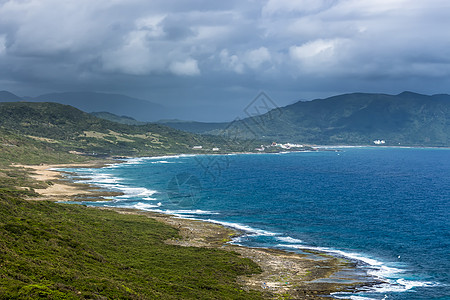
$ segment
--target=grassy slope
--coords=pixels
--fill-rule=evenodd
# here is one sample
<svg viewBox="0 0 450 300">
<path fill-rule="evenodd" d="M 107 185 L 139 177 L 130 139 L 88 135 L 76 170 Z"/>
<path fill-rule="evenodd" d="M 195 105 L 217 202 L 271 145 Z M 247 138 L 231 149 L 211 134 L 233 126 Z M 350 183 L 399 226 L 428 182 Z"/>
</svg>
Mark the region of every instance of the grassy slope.
<svg viewBox="0 0 450 300">
<path fill-rule="evenodd" d="M 21 200 L 18 192 L 7 191 L 3 189 L 0 194 L 0 299 L 28 298 L 73 299 L 79 298 L 98 299 L 105 297 L 112 299 L 251 299 L 261 298 L 260 294 L 242 291 L 235 283 L 237 276 L 258 272 L 258 267 L 248 259 L 243 259 L 234 253 L 210 249 L 174 246 L 165 244 L 163 240 L 177 236 L 177 230 L 142 216 L 121 215 L 114 212 L 104 211 L 72 205 L 64 205 L 45 202 L 34 202 Z"/>
<path fill-rule="evenodd" d="M 13 162 L 17 163 L 26 164 L 53 163 L 71 163 L 87 161 L 90 158 L 71 154 L 66 151 L 62 151 L 58 149 L 57 145 L 33 139 L 19 134 L 15 134 L 8 130 L 0 128 L 0 166 L 7 166 Z"/>
</svg>

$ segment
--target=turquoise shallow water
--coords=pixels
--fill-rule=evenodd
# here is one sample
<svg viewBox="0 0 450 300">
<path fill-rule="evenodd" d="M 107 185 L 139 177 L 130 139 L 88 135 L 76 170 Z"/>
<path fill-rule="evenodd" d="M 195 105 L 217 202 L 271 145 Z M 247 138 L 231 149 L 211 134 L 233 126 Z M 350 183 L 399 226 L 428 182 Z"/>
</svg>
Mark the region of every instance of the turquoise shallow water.
<svg viewBox="0 0 450 300">
<path fill-rule="evenodd" d="M 73 180 L 82 179 L 110 190 L 122 191 L 124 195 L 101 202 L 82 202 L 88 205 L 129 207 L 170 213 L 185 217 L 212 221 L 243 230 L 246 234 L 233 242 L 251 246 L 270 247 L 296 251 L 303 249 L 317 249 L 354 260 L 362 271 L 386 282 L 353 295 L 353 299 L 450 299 L 450 149 L 378 148 L 366 148 L 342 148 L 337 151 L 306 152 L 282 154 L 255 154 L 200 156 L 185 156 L 131 159 L 126 162 L 99 169 L 64 169 L 75 173 Z M 335 295 L 339 298 L 350 295 Z"/>
</svg>

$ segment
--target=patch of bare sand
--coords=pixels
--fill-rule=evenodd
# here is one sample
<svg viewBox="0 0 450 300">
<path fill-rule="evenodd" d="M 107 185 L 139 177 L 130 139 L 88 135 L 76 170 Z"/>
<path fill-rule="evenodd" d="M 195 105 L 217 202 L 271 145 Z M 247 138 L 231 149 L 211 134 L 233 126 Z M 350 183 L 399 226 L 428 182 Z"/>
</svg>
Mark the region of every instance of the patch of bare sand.
<svg viewBox="0 0 450 300">
<path fill-rule="evenodd" d="M 54 170 L 56 168 L 64 168 L 101 167 L 108 163 L 104 161 L 93 161 L 93 162 L 74 164 L 52 164 L 30 165 L 25 165 L 13 164 L 12 166 L 25 169 L 30 171 L 29 175 L 35 180 L 47 183 L 47 188 L 33 190 L 42 196 L 30 198 L 30 200 L 49 200 L 53 201 L 70 200 L 76 197 L 98 197 L 111 194 L 118 194 L 116 193 L 109 193 L 87 184 L 70 182 L 63 179 L 60 171 Z"/>
</svg>

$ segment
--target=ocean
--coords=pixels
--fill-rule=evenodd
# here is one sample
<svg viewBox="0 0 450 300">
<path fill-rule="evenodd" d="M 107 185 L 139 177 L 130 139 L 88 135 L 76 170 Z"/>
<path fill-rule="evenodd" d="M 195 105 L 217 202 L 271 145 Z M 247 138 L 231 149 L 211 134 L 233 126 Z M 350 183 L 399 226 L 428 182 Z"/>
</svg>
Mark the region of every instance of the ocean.
<svg viewBox="0 0 450 300">
<path fill-rule="evenodd" d="M 108 190 L 119 191 L 125 194 L 98 202 L 81 201 L 76 203 L 94 206 L 116 206 L 168 213 L 187 218 L 206 220 L 242 230 L 245 234 L 232 242 L 253 247 L 266 247 L 301 252 L 306 249 L 322 251 L 354 261 L 361 272 L 385 282 L 362 290 L 355 294 L 335 294 L 334 298 L 371 299 L 450 299 L 450 149 L 366 147 L 326 148 L 321 151 L 269 154 L 186 155 L 146 158 L 134 158 L 102 168 L 62 169 L 70 172 L 69 179 L 96 185 Z"/>
</svg>

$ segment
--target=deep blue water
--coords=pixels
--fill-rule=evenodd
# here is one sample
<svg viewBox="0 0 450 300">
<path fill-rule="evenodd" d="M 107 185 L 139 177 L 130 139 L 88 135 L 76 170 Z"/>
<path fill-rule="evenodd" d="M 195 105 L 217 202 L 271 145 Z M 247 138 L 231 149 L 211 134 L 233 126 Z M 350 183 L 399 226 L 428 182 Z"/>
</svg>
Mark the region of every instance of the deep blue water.
<svg viewBox="0 0 450 300">
<path fill-rule="evenodd" d="M 305 249 L 319 249 L 356 261 L 361 269 L 371 275 L 389 282 L 361 292 L 353 299 L 437 299 L 450 299 L 450 149 L 384 148 L 342 148 L 340 152 L 329 151 L 276 154 L 257 154 L 167 157 L 131 159 L 126 162 L 99 169 L 68 169 L 83 177 L 90 177 L 88 181 L 106 188 L 126 193 L 107 202 L 83 202 L 89 205 L 109 205 L 167 212 L 186 217 L 209 220 L 242 229 L 248 233 L 234 242 L 250 246 L 273 247 L 294 251 Z"/>
</svg>

